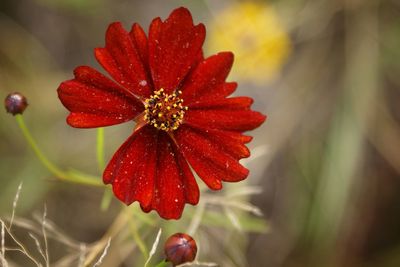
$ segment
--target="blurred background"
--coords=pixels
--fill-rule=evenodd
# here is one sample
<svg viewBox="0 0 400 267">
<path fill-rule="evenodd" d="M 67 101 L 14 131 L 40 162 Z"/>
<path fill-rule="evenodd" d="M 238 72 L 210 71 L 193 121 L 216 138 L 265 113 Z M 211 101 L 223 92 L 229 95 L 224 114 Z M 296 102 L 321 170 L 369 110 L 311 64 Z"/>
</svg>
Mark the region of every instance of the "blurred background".
<svg viewBox="0 0 400 267">
<path fill-rule="evenodd" d="M 199 226 L 204 231 L 196 237 L 203 248 L 199 255 L 200 260 L 215 262 L 222 266 L 259 266 L 264 267 L 327 266 L 400 267 L 400 2 L 396 0 L 334 0 L 219 1 L 205 0 L 169 1 L 107 0 L 1 0 L 0 8 L 0 98 L 4 99 L 8 93 L 18 91 L 27 96 L 30 105 L 24 114 L 25 121 L 42 149 L 50 159 L 62 168 L 72 167 L 100 177 L 96 161 L 96 130 L 74 130 L 65 123 L 67 112 L 57 98 L 56 90 L 60 82 L 71 78 L 73 68 L 79 65 L 89 65 L 101 69 L 94 58 L 93 49 L 104 45 L 105 30 L 110 22 L 121 21 L 128 29 L 133 22 L 138 22 L 146 29 L 153 18 L 159 16 L 164 20 L 175 7 L 185 6 L 190 9 L 196 23 L 203 22 L 208 29 L 204 48 L 206 56 L 225 50 L 234 51 L 236 60 L 229 80 L 240 82 L 236 95 L 248 95 L 255 99 L 254 109 L 269 115 L 263 126 L 251 133 L 255 137 L 251 145 L 252 157 L 243 162 L 251 171 L 246 183 L 235 184 L 225 188 L 240 192 L 243 187 L 262 188 L 262 194 L 252 195 L 249 201 L 264 212 L 253 227 L 224 229 L 230 233 L 212 244 L 210 237 L 219 233 L 219 227 Z M 13 117 L 0 111 L 0 217 L 10 216 L 17 186 L 24 181 L 16 213 L 18 218 L 32 218 L 32 214 L 42 213 L 46 203 L 47 215 L 67 238 L 88 244 L 100 239 L 113 223 L 121 207 L 115 200 L 107 211 L 99 211 L 104 189 L 56 181 L 40 163 L 27 144 Z M 132 247 L 111 245 L 109 259 L 103 266 L 142 266 L 145 258 L 141 259 L 131 240 Z M 105 129 L 106 161 L 132 131 L 130 123 Z M 61 258 L 72 249 L 54 242 L 49 251 L 55 266 L 78 266 L 76 262 L 62 264 Z M 11 266 L 34 266 L 17 252 L 9 252 Z M 140 232 L 147 246 L 151 247 L 155 234 L 143 227 Z M 17 235 L 34 251 L 35 245 L 23 230 L 15 229 Z M 182 231 L 179 222 L 166 222 L 171 231 Z M 196 213 L 195 207 L 186 207 L 189 217 Z"/>
</svg>

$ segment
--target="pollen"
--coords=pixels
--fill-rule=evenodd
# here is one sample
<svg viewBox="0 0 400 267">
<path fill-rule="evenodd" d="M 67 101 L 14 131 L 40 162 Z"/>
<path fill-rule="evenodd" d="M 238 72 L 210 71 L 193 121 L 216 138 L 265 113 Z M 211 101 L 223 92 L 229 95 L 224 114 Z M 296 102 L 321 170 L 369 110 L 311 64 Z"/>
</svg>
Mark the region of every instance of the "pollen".
<svg viewBox="0 0 400 267">
<path fill-rule="evenodd" d="M 160 88 L 162 89 L 153 92 L 155 93 L 147 99 L 146 98 L 144 106 L 145 108 L 145 113 L 144 118 L 146 122 L 150 125 L 152 125 L 159 130 L 170 131 L 176 130 L 182 123 L 186 109 L 187 111 L 189 107 L 183 106 L 183 99 L 179 97 L 182 93 L 181 91 L 177 91 L 171 94 L 164 93 L 164 89 Z"/>
</svg>

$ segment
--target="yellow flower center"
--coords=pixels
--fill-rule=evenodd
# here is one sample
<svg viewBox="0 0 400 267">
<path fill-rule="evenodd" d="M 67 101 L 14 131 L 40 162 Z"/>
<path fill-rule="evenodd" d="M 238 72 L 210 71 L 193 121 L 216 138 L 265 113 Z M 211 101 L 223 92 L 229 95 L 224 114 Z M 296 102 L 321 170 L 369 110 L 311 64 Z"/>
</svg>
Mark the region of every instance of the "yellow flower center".
<svg viewBox="0 0 400 267">
<path fill-rule="evenodd" d="M 151 125 L 160 130 L 168 131 L 175 130 L 179 127 L 183 120 L 184 115 L 186 110 L 188 110 L 188 107 L 182 105 L 183 101 L 179 96 L 181 95 L 182 91 L 177 91 L 170 95 L 165 93 L 163 89 L 154 92 L 154 94 L 149 98 L 145 100 L 145 111 L 144 118 L 147 123 Z"/>
</svg>

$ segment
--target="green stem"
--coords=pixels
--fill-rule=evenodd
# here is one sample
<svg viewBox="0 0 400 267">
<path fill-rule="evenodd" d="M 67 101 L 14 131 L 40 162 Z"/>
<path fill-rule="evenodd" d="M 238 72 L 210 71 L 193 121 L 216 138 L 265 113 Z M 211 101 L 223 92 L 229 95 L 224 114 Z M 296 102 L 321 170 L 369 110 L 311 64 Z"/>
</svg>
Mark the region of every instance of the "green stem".
<svg viewBox="0 0 400 267">
<path fill-rule="evenodd" d="M 100 172 L 104 172 L 103 171 L 105 167 L 105 162 L 104 157 L 105 159 L 104 146 L 104 128 L 98 128 L 97 131 L 97 137 L 96 148 L 97 154 L 96 152 L 98 165 Z"/>
<path fill-rule="evenodd" d="M 19 127 L 20 127 L 25 138 L 26 139 L 36 155 L 43 165 L 52 173 L 56 176 L 62 179 L 67 179 L 67 177 L 65 173 L 56 166 L 49 160 L 46 157 L 40 149 L 26 126 L 25 122 L 21 114 L 17 114 L 15 117 Z"/>
<path fill-rule="evenodd" d="M 156 267 L 165 267 L 169 265 L 170 263 L 164 260 L 163 261 L 157 264 Z"/>
<path fill-rule="evenodd" d="M 78 173 L 75 175 L 73 171 L 65 172 L 52 163 L 44 154 L 41 150 L 32 136 L 29 130 L 26 125 L 22 115 L 18 113 L 15 117 L 18 125 L 28 143 L 40 161 L 48 171 L 54 175 L 59 179 L 65 181 L 71 182 L 80 183 L 91 185 L 103 185 L 96 178 L 86 174 Z"/>
<path fill-rule="evenodd" d="M 105 145 L 104 138 L 104 128 L 98 128 L 97 131 L 96 152 L 98 167 L 101 174 L 104 170 L 106 165 L 105 162 L 104 143 Z M 102 211 L 106 211 L 109 207 L 112 199 L 112 191 L 107 188 L 106 188 L 103 194 L 102 200 L 101 201 L 100 208 Z"/>
<path fill-rule="evenodd" d="M 108 188 L 107 187 L 104 191 L 100 206 L 100 209 L 103 211 L 107 211 L 110 205 L 112 198 L 112 191 Z"/>
<path fill-rule="evenodd" d="M 95 186 L 104 187 L 106 186 L 101 182 L 101 180 L 98 176 L 94 176 L 89 174 L 86 174 L 76 170 L 72 169 L 71 169 L 66 172 L 66 173 L 68 177 L 66 181 Z"/>
</svg>

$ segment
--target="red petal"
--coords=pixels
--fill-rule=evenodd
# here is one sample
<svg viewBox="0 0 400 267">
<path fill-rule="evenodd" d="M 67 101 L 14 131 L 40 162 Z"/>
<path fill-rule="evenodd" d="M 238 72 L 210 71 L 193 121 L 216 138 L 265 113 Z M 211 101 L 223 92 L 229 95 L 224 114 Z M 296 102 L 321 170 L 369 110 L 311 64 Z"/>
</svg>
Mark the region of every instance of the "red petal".
<svg viewBox="0 0 400 267">
<path fill-rule="evenodd" d="M 157 211 L 162 218 L 169 219 L 176 219 L 180 218 L 186 202 L 192 204 L 197 204 L 199 199 L 199 189 L 188 165 L 185 160 L 176 149 L 169 136 L 165 132 L 153 130 L 153 127 L 144 127 L 130 137 L 119 149 L 114 155 L 103 174 L 104 184 L 112 183 L 114 192 L 116 197 L 128 205 L 135 201 L 139 201 L 141 206 L 144 211 L 148 212 L 153 209 Z"/>
<path fill-rule="evenodd" d="M 147 212 L 148 212 L 152 209 L 156 210 L 160 216 L 166 219 L 180 219 L 185 203 L 189 203 L 193 205 L 198 203 L 200 194 L 198 186 L 188 164 L 176 147 L 170 137 L 164 132 L 160 131 L 159 134 L 157 153 L 157 171 L 155 181 L 155 191 L 151 206 L 145 207 L 142 209 Z"/>
<path fill-rule="evenodd" d="M 190 99 L 190 95 L 188 99 L 189 101 L 185 100 L 185 103 L 206 101 L 218 99 L 225 98 L 232 94 L 236 89 L 237 87 L 237 83 L 235 82 L 226 82 L 218 86 L 212 87 L 214 88 L 209 88 L 209 91 L 204 94 L 200 95 L 198 95 L 194 98 Z"/>
<path fill-rule="evenodd" d="M 236 109 L 243 110 L 249 110 L 250 107 L 253 102 L 253 99 L 248 97 L 231 97 L 233 98 L 212 99 L 193 102 L 187 106 L 191 109 L 228 109 L 232 110 Z"/>
<path fill-rule="evenodd" d="M 150 88 L 149 79 L 144 65 L 139 54 L 140 50 L 135 47 L 127 31 L 125 31 L 120 22 L 110 24 L 107 30 L 106 37 L 106 48 L 99 48 L 95 49 L 95 55 L 97 60 L 112 77 L 119 83 L 130 90 L 133 94 L 146 98 L 153 92 Z"/>
<path fill-rule="evenodd" d="M 217 88 L 223 85 L 229 73 L 233 63 L 233 54 L 230 52 L 223 52 L 216 55 L 210 57 L 201 62 L 193 71 L 185 82 L 182 88 L 183 93 L 182 98 L 188 103 L 198 100 L 205 95 L 211 95 L 214 88 Z"/>
<path fill-rule="evenodd" d="M 181 174 L 184 185 L 184 189 L 186 202 L 190 204 L 195 205 L 199 202 L 199 194 L 200 196 L 199 188 L 191 170 L 187 162 L 179 150 L 175 151 L 175 152 L 177 163 L 181 171 Z"/>
<path fill-rule="evenodd" d="M 147 37 L 144 31 L 139 24 L 135 23 L 134 23 L 129 34 L 134 45 L 139 53 L 140 57 L 146 68 L 148 68 L 148 42 Z"/>
<path fill-rule="evenodd" d="M 184 120 L 188 123 L 194 125 L 205 128 L 218 129 L 232 131 L 246 131 L 254 129 L 261 125 L 265 121 L 266 117 L 262 114 L 258 112 L 249 110 L 222 110 L 218 109 L 200 110 L 193 110 L 189 109 L 185 114 Z"/>
<path fill-rule="evenodd" d="M 208 138 L 211 141 L 216 145 L 219 146 L 222 151 L 224 151 L 233 157 L 238 160 L 242 158 L 246 158 L 250 156 L 250 150 L 244 145 L 252 140 L 252 136 L 247 136 L 237 132 L 225 131 L 214 129 L 209 129 L 199 128 L 194 126 L 190 126 L 195 128 Z"/>
<path fill-rule="evenodd" d="M 67 119 L 67 123 L 71 126 L 77 128 L 94 128 L 108 126 L 122 123 L 126 121 L 127 120 L 124 120 L 119 117 L 113 117 L 110 115 L 102 115 L 83 113 L 75 113 L 73 112 L 68 115 Z"/>
<path fill-rule="evenodd" d="M 70 125 L 74 127 L 85 128 L 107 126 L 124 122 L 132 119 L 138 115 L 143 109 L 143 105 L 133 98 L 122 88 L 94 69 L 86 66 L 82 66 L 75 69 L 75 79 L 63 82 L 58 89 L 58 96 L 63 104 L 71 113 L 67 120 Z"/>
<path fill-rule="evenodd" d="M 221 181 L 227 181 L 234 182 L 242 180 L 246 178 L 248 174 L 248 170 L 241 165 L 239 163 L 236 159 L 227 154 L 218 146 L 207 139 L 204 135 L 189 127 L 185 126 L 181 126 L 175 133 L 175 137 L 180 149 L 193 168 L 203 181 L 212 189 L 221 189 L 222 187 Z"/>
<path fill-rule="evenodd" d="M 207 93 L 209 94 L 205 94 L 199 97 L 198 100 L 203 100 L 217 98 L 222 98 L 227 97 L 233 93 L 236 89 L 237 87 L 237 83 L 235 82 L 227 82 L 221 85 L 210 89 L 211 90 Z"/>
<path fill-rule="evenodd" d="M 131 135 L 125 143 L 116 152 L 106 168 L 103 175 L 103 181 L 107 184 L 112 183 L 115 196 L 128 205 L 135 201 L 139 201 L 142 207 L 148 207 L 151 203 L 153 197 L 155 181 L 157 148 L 157 132 L 151 127 L 145 127 Z"/>
<path fill-rule="evenodd" d="M 150 25 L 149 30 L 149 42 L 150 44 L 150 40 L 158 40 L 160 39 L 161 29 L 163 23 L 159 17 L 155 18 L 154 18 Z"/>
<path fill-rule="evenodd" d="M 74 69 L 74 73 L 75 79 L 83 83 L 99 88 L 106 90 L 114 90 L 119 92 L 127 97 L 132 99 L 133 101 L 139 103 L 133 94 L 126 89 L 117 84 L 93 68 L 88 66 L 80 66 Z"/>
<path fill-rule="evenodd" d="M 152 21 L 149 33 L 149 61 L 155 89 L 164 88 L 165 92 L 170 92 L 178 88 L 181 82 L 198 59 L 205 36 L 205 28 L 202 23 L 194 27 L 191 13 L 185 8 L 181 7 L 173 11 L 167 19 L 162 23 L 159 18 Z"/>
<path fill-rule="evenodd" d="M 176 161 L 175 153 L 171 143 L 170 137 L 164 132 L 160 132 L 159 135 L 158 149 L 157 172 L 155 182 L 155 191 L 152 203 L 152 208 L 158 212 L 160 216 L 166 219 L 178 219 L 181 215 L 185 204 L 184 185 L 182 179 L 181 171 Z"/>
</svg>

